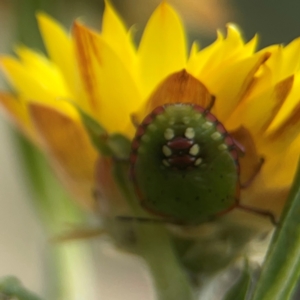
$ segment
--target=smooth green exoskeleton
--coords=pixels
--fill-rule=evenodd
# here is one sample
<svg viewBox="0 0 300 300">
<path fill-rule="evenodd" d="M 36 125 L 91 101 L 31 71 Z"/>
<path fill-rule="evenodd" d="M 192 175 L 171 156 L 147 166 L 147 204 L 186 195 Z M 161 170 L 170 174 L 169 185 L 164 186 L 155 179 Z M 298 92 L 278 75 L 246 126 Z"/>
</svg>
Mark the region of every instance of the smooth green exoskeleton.
<svg viewBox="0 0 300 300">
<path fill-rule="evenodd" d="M 136 135 L 132 144 L 131 163 L 131 173 L 137 194 L 144 208 L 156 215 L 172 221 L 190 224 L 197 224 L 228 211 L 237 206 L 238 201 L 239 177 L 238 155 L 233 140 L 219 121 L 206 109 L 197 105 L 185 103 L 177 103 L 157 107 L 148 115 L 137 129 Z"/>
</svg>

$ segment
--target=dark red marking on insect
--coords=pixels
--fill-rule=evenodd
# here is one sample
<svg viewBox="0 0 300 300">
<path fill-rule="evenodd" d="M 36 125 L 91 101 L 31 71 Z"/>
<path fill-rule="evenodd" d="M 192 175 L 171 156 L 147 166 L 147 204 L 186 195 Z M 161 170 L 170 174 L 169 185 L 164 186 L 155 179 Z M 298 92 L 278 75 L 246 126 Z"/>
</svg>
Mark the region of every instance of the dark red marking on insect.
<svg viewBox="0 0 300 300">
<path fill-rule="evenodd" d="M 145 131 L 145 127 L 141 126 L 139 126 L 136 132 L 136 136 L 140 136 L 144 135 Z"/>
<path fill-rule="evenodd" d="M 193 145 L 193 141 L 186 138 L 179 136 L 181 137 L 175 137 L 170 141 L 166 144 L 173 150 L 184 150 L 188 149 Z"/>
<path fill-rule="evenodd" d="M 235 145 L 233 138 L 230 136 L 228 135 L 226 136 L 224 142 L 225 140 L 226 145 L 230 146 Z"/>
<path fill-rule="evenodd" d="M 154 118 L 153 114 L 151 114 L 147 116 L 143 121 L 141 125 L 144 126 L 146 126 L 150 124 L 150 122 L 151 124 Z"/>
<path fill-rule="evenodd" d="M 191 155 L 186 154 L 184 155 L 173 155 L 170 159 L 169 157 L 168 161 L 172 167 L 180 169 L 185 169 L 188 167 L 192 167 L 196 159 L 196 158 L 191 156 Z"/>
<path fill-rule="evenodd" d="M 208 111 L 207 113 L 206 111 L 205 116 L 207 120 L 207 121 L 214 122 L 212 123 L 218 122 L 216 117 L 210 113 Z"/>
<path fill-rule="evenodd" d="M 198 105 L 196 105 L 192 104 L 193 107 L 195 111 L 199 112 L 200 114 L 204 114 L 206 111 L 206 109 Z"/>
<path fill-rule="evenodd" d="M 228 133 L 227 132 L 225 128 L 222 123 L 218 122 L 216 126 L 217 131 L 224 135 Z"/>
<path fill-rule="evenodd" d="M 157 115 L 156 116 L 165 112 L 165 108 L 163 106 L 159 106 L 155 108 L 152 112 L 153 115 Z"/>
<path fill-rule="evenodd" d="M 130 161 L 131 165 L 134 165 L 136 161 L 137 157 L 136 153 L 132 153 L 130 156 Z"/>
<path fill-rule="evenodd" d="M 140 144 L 138 140 L 135 139 L 132 143 L 132 150 L 137 150 L 139 146 L 139 144 Z"/>
</svg>

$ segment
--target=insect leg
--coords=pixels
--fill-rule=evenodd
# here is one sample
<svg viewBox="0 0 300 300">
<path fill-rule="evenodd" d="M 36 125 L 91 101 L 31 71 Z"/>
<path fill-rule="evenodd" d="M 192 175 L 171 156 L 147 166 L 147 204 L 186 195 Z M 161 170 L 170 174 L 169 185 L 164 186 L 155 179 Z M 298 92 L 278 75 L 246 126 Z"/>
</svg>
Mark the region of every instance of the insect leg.
<svg viewBox="0 0 300 300">
<path fill-rule="evenodd" d="M 267 210 L 265 210 L 257 208 L 246 206 L 242 204 L 237 204 L 237 208 L 238 208 L 245 211 L 261 215 L 262 216 L 268 217 L 273 225 L 276 226 L 277 226 L 279 222 L 276 218 L 273 213 Z"/>
<path fill-rule="evenodd" d="M 240 156 L 244 156 L 246 152 L 246 150 L 244 146 L 239 142 L 235 139 L 233 138 L 234 143 L 234 147 L 237 149 Z"/>
</svg>

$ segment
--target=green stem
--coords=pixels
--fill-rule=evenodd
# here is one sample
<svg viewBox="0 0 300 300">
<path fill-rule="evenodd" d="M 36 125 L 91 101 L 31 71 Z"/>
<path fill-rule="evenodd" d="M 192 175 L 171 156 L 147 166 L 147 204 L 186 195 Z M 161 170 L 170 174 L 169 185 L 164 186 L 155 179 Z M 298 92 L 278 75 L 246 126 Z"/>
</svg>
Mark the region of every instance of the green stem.
<svg viewBox="0 0 300 300">
<path fill-rule="evenodd" d="M 164 224 L 160 224 L 148 222 L 145 223 L 137 221 L 133 219 L 131 225 L 135 235 L 133 244 L 135 252 L 145 260 L 149 268 L 154 282 L 154 286 L 158 300 L 189 300 L 196 299 L 187 275 L 184 269 L 181 265 L 174 251 L 174 247 L 169 234 Z M 115 171 L 115 178 L 127 199 L 132 209 L 134 215 L 148 218 L 152 218 L 146 212 L 142 210 L 137 200 L 131 187 L 131 183 L 128 178 L 128 166 L 117 163 Z"/>
<path fill-rule="evenodd" d="M 138 235 L 139 235 L 138 242 L 138 249 L 140 250 L 140 254 L 144 259 L 148 265 L 154 281 L 157 297 L 158 300 L 179 300 L 186 299 L 184 300 L 194 299 L 193 293 L 187 277 L 176 256 L 173 250 L 173 246 L 170 240 L 169 234 L 163 225 L 151 224 L 139 224 Z"/>
<path fill-rule="evenodd" d="M 300 210 L 300 163 L 299 161 L 297 173 L 295 175 L 294 182 L 280 222 L 278 225 L 269 248 L 265 262 L 258 283 L 251 300 L 285 300 L 290 299 L 299 278 L 300 270 L 300 224 L 299 220 Z"/>
</svg>

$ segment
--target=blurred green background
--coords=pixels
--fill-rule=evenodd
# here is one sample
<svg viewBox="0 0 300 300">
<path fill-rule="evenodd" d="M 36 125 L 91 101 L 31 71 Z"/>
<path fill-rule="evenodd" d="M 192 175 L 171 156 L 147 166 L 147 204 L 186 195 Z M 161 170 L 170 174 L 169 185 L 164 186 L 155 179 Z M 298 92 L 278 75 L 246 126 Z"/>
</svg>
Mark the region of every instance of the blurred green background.
<svg viewBox="0 0 300 300">
<path fill-rule="evenodd" d="M 46 226 L 42 225 L 43 211 L 34 200 L 36 196 L 47 192 L 47 188 L 36 194 L 30 184 L 30 176 L 27 171 L 39 164 L 43 164 L 40 155 L 33 151 L 28 143 L 18 136 L 4 118 L 0 118 L 0 125 L 0 229 L 0 277 L 9 274 L 16 275 L 32 290 L 51 299 L 47 282 L 51 276 L 50 272 L 52 263 L 49 248 Z M 169 0 L 179 11 L 188 29 L 190 42 L 196 39 L 200 42 L 201 46 L 209 45 L 215 38 L 216 28 L 225 31 L 226 23 L 231 22 L 237 23 L 243 31 L 246 40 L 250 39 L 257 32 L 260 36 L 259 48 L 276 43 L 287 43 L 300 35 L 300 2 L 296 0 L 249 0 Z M 0 0 L 0 53 L 11 53 L 15 44 L 23 43 L 30 47 L 44 51 L 33 11 L 40 10 L 47 12 L 69 28 L 73 19 L 79 17 L 90 26 L 100 30 L 101 18 L 104 5 L 102 0 L 87 0 L 83 1 L 75 0 Z M 97 263 L 92 272 L 86 271 L 93 282 L 81 281 L 84 290 L 86 284 L 95 290 L 87 292 L 90 300 L 100 299 L 124 299 L 125 294 L 130 299 L 152 299 L 149 280 L 142 266 L 131 258 L 116 255 L 106 243 L 99 245 L 96 241 L 91 241 L 89 246 Z M 127 26 L 135 25 L 136 39 L 138 41 L 146 21 L 160 1 L 156 0 L 111 0 L 124 19 Z M 0 89 L 8 89 L 6 83 L 0 75 Z M 80 295 L 71 295 L 69 299 L 85 299 Z M 83 265 L 92 263 L 81 257 Z M 38 154 L 38 159 L 34 158 Z"/>
</svg>

